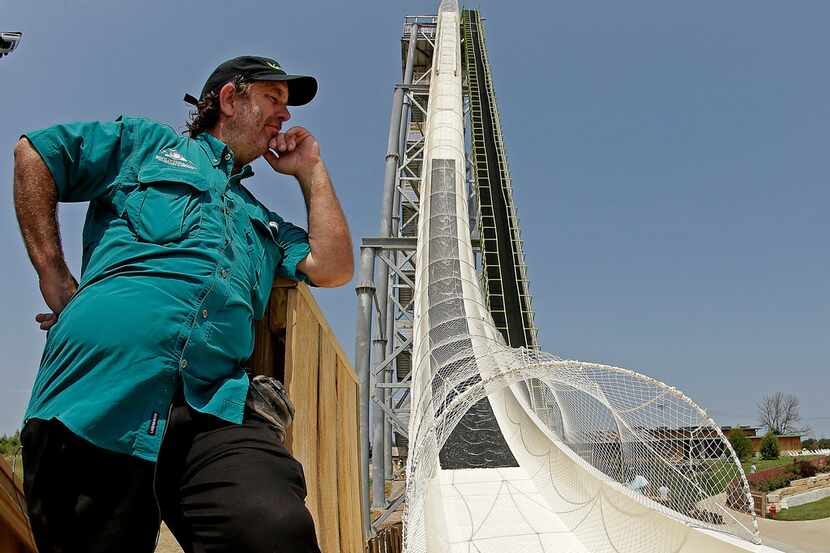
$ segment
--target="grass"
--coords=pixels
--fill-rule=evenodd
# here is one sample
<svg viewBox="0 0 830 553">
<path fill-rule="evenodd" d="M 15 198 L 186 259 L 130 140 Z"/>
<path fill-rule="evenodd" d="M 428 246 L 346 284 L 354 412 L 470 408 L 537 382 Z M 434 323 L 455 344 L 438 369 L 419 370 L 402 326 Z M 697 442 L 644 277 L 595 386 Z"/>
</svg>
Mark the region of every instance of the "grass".
<svg viewBox="0 0 830 553">
<path fill-rule="evenodd" d="M 806 460 L 815 459 L 821 457 L 819 454 L 814 456 L 804 456 L 796 457 L 782 456 L 777 459 L 771 460 L 756 460 L 755 463 L 757 471 L 760 471 L 772 468 L 788 465 L 793 465 L 796 460 Z M 750 474 L 750 469 L 753 461 L 743 463 L 743 468 L 746 474 Z"/>
<path fill-rule="evenodd" d="M 791 521 L 814 520 L 830 517 L 830 496 L 821 500 L 794 507 L 780 511 L 776 516 L 777 520 Z"/>
</svg>

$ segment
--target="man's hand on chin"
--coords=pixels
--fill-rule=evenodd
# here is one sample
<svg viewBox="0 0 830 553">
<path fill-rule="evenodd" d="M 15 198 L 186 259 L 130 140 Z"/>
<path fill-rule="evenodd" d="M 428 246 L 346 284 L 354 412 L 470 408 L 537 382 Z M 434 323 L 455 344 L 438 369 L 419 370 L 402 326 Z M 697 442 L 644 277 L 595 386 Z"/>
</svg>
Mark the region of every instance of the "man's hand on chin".
<svg viewBox="0 0 830 553">
<path fill-rule="evenodd" d="M 299 179 L 310 176 L 314 169 L 321 163 L 320 148 L 316 139 L 309 131 L 302 127 L 293 127 L 286 132 L 278 134 L 269 144 L 269 149 L 262 155 L 276 172 L 297 177 Z"/>
</svg>

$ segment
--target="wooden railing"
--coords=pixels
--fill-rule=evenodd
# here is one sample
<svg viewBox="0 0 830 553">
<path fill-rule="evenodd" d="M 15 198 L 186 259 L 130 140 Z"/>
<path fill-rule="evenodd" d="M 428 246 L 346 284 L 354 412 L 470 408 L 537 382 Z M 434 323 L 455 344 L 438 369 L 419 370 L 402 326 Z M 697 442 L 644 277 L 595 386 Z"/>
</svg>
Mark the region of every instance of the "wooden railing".
<svg viewBox="0 0 830 553">
<path fill-rule="evenodd" d="M 359 383 L 356 375 L 307 286 L 286 280 L 278 280 L 274 284 L 265 317 L 257 324 L 255 350 L 250 363 L 256 373 L 274 376 L 283 382 L 296 408 L 294 421 L 288 432 L 286 446 L 303 465 L 308 489 L 307 505 L 314 519 L 321 548 L 325 553 L 351 553 L 363 551 L 366 543 L 363 533 L 361 510 L 359 442 Z"/>
<path fill-rule="evenodd" d="M 366 546 L 365 553 L 402 553 L 403 549 L 402 542 L 402 523 L 395 524 L 381 529 L 374 538 L 370 539 Z"/>
<path fill-rule="evenodd" d="M 4 553 L 34 553 L 36 549 L 25 513 L 25 503 L 19 479 L 15 479 L 8 464 L 2 456 L 0 456 L 0 550 Z"/>
</svg>

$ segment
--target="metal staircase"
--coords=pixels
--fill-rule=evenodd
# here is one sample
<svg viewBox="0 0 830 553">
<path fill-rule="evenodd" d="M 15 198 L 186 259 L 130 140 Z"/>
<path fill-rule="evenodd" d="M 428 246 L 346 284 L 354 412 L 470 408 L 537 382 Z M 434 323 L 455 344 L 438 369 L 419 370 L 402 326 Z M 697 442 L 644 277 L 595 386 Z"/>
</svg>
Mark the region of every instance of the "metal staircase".
<svg viewBox="0 0 830 553">
<path fill-rule="evenodd" d="M 512 196 L 512 185 L 507 162 L 502 132 L 480 15 L 477 10 L 463 10 L 464 59 L 469 93 L 471 153 L 475 192 L 478 199 L 478 215 L 477 226 L 479 231 L 482 265 L 481 284 L 496 327 L 511 347 L 526 347 L 538 350 L 538 332 L 535 326 L 522 238 Z"/>
</svg>

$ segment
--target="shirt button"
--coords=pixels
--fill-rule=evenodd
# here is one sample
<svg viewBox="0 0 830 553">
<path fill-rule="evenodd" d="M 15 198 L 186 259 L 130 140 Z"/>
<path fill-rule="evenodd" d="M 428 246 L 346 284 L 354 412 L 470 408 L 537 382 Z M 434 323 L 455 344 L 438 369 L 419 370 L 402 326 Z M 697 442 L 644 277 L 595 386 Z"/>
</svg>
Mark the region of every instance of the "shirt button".
<svg viewBox="0 0 830 553">
<path fill-rule="evenodd" d="M 223 269 L 220 270 L 220 275 L 222 279 L 227 278 L 228 272 L 227 270 L 223 268 Z"/>
<path fill-rule="evenodd" d="M 228 161 L 231 159 L 231 155 L 228 153 L 226 153 L 224 157 L 225 160 Z"/>
<path fill-rule="evenodd" d="M 179 365 L 182 369 L 186 368 L 188 364 L 187 360 L 183 358 L 182 360 L 181 358 Z"/>
<path fill-rule="evenodd" d="M 203 309 L 201 313 L 203 318 L 205 318 L 205 320 L 208 316 L 208 311 L 207 309 Z"/>
</svg>

